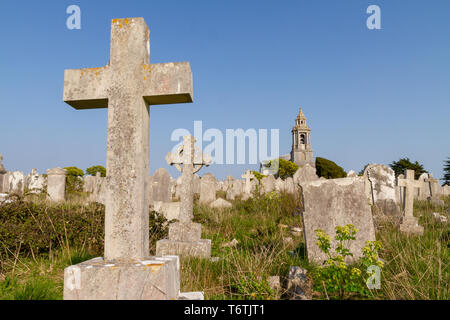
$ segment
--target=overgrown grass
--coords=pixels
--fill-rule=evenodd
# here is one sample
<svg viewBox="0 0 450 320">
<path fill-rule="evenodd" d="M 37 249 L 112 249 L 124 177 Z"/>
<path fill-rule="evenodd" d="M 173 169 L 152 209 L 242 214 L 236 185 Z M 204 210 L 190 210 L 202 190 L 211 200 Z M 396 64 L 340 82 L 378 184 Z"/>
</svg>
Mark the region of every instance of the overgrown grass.
<svg viewBox="0 0 450 320">
<path fill-rule="evenodd" d="M 283 284 L 290 266 L 299 265 L 311 271 L 315 268 L 306 261 L 302 234 L 292 234 L 290 227 L 301 227 L 301 203 L 294 196 L 270 194 L 245 201 L 235 200 L 232 208 L 219 210 L 196 204 L 194 208 L 194 221 L 202 223 L 203 239 L 212 239 L 212 256 L 219 259 L 182 258 L 181 263 L 181 291 L 205 291 L 205 299 L 285 299 L 284 291 L 276 292 L 270 288 L 267 281 L 269 276 L 280 276 Z M 103 245 L 92 245 L 103 240 L 103 220 L 104 210 L 102 206 L 84 206 L 81 202 L 52 205 L 38 198 L 31 202 L 23 202 L 0 207 L 0 221 L 3 233 L 0 238 L 0 299 L 31 300 L 62 299 L 63 285 L 63 271 L 65 267 L 102 255 Z M 381 299 L 449 299 L 449 224 L 443 224 L 433 219 L 432 212 L 438 212 L 449 217 L 443 208 L 434 207 L 428 202 L 416 201 L 414 212 L 425 229 L 424 236 L 406 235 L 399 232 L 398 226 L 387 221 L 377 230 L 377 239 L 381 241 L 383 246 L 381 257 L 386 263 L 383 269 L 381 287 L 376 298 Z M 150 212 L 151 253 L 154 253 L 156 240 L 166 235 L 165 220 Z M 223 246 L 234 239 L 239 243 L 234 247 Z M 446 197 L 446 206 L 450 206 L 450 197 Z M 326 298 L 316 293 L 315 298 Z M 6 238 L 5 230 L 10 230 Z"/>
</svg>

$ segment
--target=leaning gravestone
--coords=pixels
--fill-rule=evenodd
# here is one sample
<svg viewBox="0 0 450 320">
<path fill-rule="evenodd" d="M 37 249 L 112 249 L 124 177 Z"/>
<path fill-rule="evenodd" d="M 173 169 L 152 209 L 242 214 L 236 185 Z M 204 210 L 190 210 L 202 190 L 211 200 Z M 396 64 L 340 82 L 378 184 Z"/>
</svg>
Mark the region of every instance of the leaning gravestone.
<svg viewBox="0 0 450 320">
<path fill-rule="evenodd" d="M 179 294 L 179 257 L 149 257 L 149 202 L 146 183 L 149 170 L 149 105 L 192 102 L 192 75 L 189 63 L 149 64 L 150 51 L 149 30 L 143 18 L 112 19 L 111 28 L 111 51 L 109 64 L 101 68 L 70 70 L 65 70 L 64 93 L 64 101 L 76 109 L 108 108 L 106 200 L 105 207 L 105 247 L 104 258 L 97 258 L 65 269 L 64 292 L 64 299 L 130 299 L 137 300 L 160 299 L 176 299 Z"/>
<path fill-rule="evenodd" d="M 159 240 L 156 244 L 156 251 L 157 255 L 176 255 L 193 256 L 209 258 L 211 254 L 211 240 L 207 239 L 201 239 L 201 224 L 192 222 L 193 216 L 194 188 L 194 174 L 200 170 L 204 165 L 209 166 L 211 162 L 209 155 L 203 155 L 201 151 L 195 145 L 195 140 L 193 136 L 188 135 L 183 138 L 183 145 L 180 146 L 175 154 L 170 153 L 166 156 L 166 160 L 169 165 L 174 165 L 178 170 L 182 172 L 182 179 L 180 195 L 180 205 L 179 222 L 173 223 L 169 225 L 169 235 L 168 239 Z"/>
<path fill-rule="evenodd" d="M 200 184 L 200 196 L 199 203 L 202 204 L 208 204 L 216 200 L 216 192 L 218 184 L 218 183 L 217 179 L 211 174 L 209 173 L 204 175 L 201 179 Z"/>
<path fill-rule="evenodd" d="M 358 259 L 362 256 L 362 249 L 365 245 L 366 241 L 375 241 L 375 230 L 371 210 L 365 192 L 365 185 L 364 178 L 340 178 L 342 179 L 320 180 L 307 183 L 303 185 L 303 202 L 304 206 L 303 219 L 305 242 L 307 251 L 308 259 L 315 262 L 320 263 L 326 260 L 327 258 L 317 245 L 317 238 L 315 230 L 320 229 L 326 232 L 331 238 L 332 253 L 335 249 L 336 243 L 334 239 L 335 235 L 335 227 L 350 224 L 354 225 L 358 230 L 356 236 L 356 240 L 351 241 L 349 248 L 354 257 L 347 262 L 351 262 Z"/>
</svg>

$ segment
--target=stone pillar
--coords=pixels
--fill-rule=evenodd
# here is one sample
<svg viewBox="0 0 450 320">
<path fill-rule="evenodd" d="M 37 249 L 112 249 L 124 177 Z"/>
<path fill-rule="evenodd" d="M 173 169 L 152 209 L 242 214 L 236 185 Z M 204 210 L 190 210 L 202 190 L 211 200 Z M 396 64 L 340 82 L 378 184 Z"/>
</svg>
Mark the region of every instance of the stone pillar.
<svg viewBox="0 0 450 320">
<path fill-rule="evenodd" d="M 51 169 L 47 170 L 47 176 L 48 174 L 47 183 L 47 199 L 53 201 L 57 202 L 61 201 L 65 201 L 65 196 L 66 178 L 67 170 L 58 167 Z"/>
</svg>

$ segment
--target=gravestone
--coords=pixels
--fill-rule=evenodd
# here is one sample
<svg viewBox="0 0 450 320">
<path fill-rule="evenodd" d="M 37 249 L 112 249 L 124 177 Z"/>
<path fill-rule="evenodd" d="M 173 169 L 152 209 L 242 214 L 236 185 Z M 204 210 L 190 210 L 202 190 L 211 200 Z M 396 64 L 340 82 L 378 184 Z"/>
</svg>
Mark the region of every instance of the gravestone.
<svg viewBox="0 0 450 320">
<path fill-rule="evenodd" d="M 384 165 L 374 164 L 370 164 L 365 169 L 363 175 L 366 179 L 366 189 L 367 195 L 371 203 L 377 206 L 378 210 L 387 216 L 400 218 L 402 214 L 398 206 L 399 200 L 396 190 L 395 174 L 392 169 Z"/>
<path fill-rule="evenodd" d="M 216 192 L 218 184 L 217 179 L 211 174 L 209 173 L 202 176 L 200 185 L 200 196 L 199 203 L 202 204 L 208 204 L 216 200 Z"/>
<path fill-rule="evenodd" d="M 296 189 L 293 178 L 291 177 L 287 177 L 285 181 L 285 192 L 289 194 L 296 194 Z"/>
<path fill-rule="evenodd" d="M 27 187 L 30 193 L 37 194 L 41 193 L 44 190 L 45 186 L 45 181 L 46 183 L 44 176 L 38 174 L 36 169 L 32 169 L 32 173 L 27 177 Z"/>
<path fill-rule="evenodd" d="M 226 194 L 226 199 L 229 200 L 235 200 L 238 195 L 239 197 L 242 193 L 243 186 L 242 182 L 238 180 L 234 180 L 228 190 Z"/>
<path fill-rule="evenodd" d="M 303 184 L 313 181 L 317 180 L 319 179 L 316 173 L 316 168 L 315 168 L 308 164 L 303 165 L 305 166 L 299 168 L 293 176 L 294 184 L 297 185 L 303 186 Z"/>
<path fill-rule="evenodd" d="M 435 179 L 431 173 L 429 173 L 428 177 L 429 178 L 424 181 L 429 183 L 430 193 L 431 193 L 430 200 L 432 199 L 436 199 L 440 200 L 440 197 L 443 193 L 443 191 L 438 179 Z"/>
<path fill-rule="evenodd" d="M 168 239 L 158 240 L 156 246 L 156 251 L 157 255 L 176 255 L 193 256 L 209 258 L 211 254 L 211 240 L 207 239 L 201 239 L 201 224 L 192 222 L 193 216 L 194 188 L 193 184 L 194 174 L 200 170 L 203 166 L 209 166 L 211 162 L 209 155 L 203 155 L 201 151 L 195 145 L 195 140 L 193 136 L 188 135 L 183 138 L 183 145 L 180 146 L 175 154 L 169 152 L 166 157 L 166 162 L 170 165 L 174 165 L 182 174 L 182 179 L 180 195 L 180 205 L 179 222 L 173 223 L 169 225 L 169 235 Z"/>
<path fill-rule="evenodd" d="M 66 178 L 67 170 L 58 167 L 51 169 L 47 170 L 47 199 L 51 201 L 57 202 L 64 201 L 65 199 L 66 182 Z"/>
<path fill-rule="evenodd" d="M 375 230 L 371 210 L 366 195 L 364 178 L 359 177 L 355 178 L 347 178 L 324 180 L 318 180 L 303 184 L 303 205 L 304 203 L 303 219 L 304 233 L 308 259 L 317 263 L 321 263 L 328 258 L 323 253 L 317 245 L 317 238 L 315 230 L 320 229 L 326 232 L 331 238 L 331 249 L 333 253 L 336 247 L 335 234 L 335 227 L 350 224 L 354 225 L 359 230 L 356 235 L 356 240 L 351 241 L 349 247 L 350 251 L 354 256 L 347 262 L 352 262 L 359 259 L 362 255 L 362 249 L 365 245 L 366 241 L 375 241 Z"/>
<path fill-rule="evenodd" d="M 0 153 L 0 193 L 6 192 L 3 187 L 4 179 L 5 176 L 7 172 L 4 167 L 2 163 L 3 157 Z"/>
<path fill-rule="evenodd" d="M 357 177 L 358 175 L 354 170 L 350 170 L 347 174 L 347 177 Z"/>
<path fill-rule="evenodd" d="M 253 173 L 249 170 L 247 170 L 246 173 L 241 176 L 245 181 L 244 180 L 244 184 L 243 191 L 245 195 L 251 196 L 253 195 L 254 189 L 252 184 L 252 180 L 255 180 L 256 178 Z"/>
<path fill-rule="evenodd" d="M 262 178 L 260 183 L 261 189 L 261 194 L 266 194 L 275 191 L 275 183 L 276 181 L 273 175 L 269 175 L 266 177 Z"/>
<path fill-rule="evenodd" d="M 431 184 L 430 182 L 428 173 L 423 173 L 419 176 L 418 180 L 420 183 L 420 187 L 416 190 L 419 191 L 414 193 L 414 198 L 420 200 L 426 200 L 432 196 L 431 189 Z"/>
<path fill-rule="evenodd" d="M 159 257 L 149 258 L 149 202 L 147 188 L 149 165 L 149 105 L 192 102 L 192 75 L 189 63 L 149 64 L 150 50 L 150 32 L 143 18 L 112 19 L 110 58 L 108 65 L 101 68 L 70 70 L 65 70 L 64 93 L 64 101 L 76 109 L 108 108 L 106 197 L 105 210 L 105 247 L 104 258 L 97 258 L 65 269 L 64 299 L 177 299 L 179 292 L 179 257 Z"/>
<path fill-rule="evenodd" d="M 414 179 L 415 174 L 414 170 L 405 170 L 406 179 L 398 179 L 398 184 L 400 187 L 404 187 L 404 203 L 403 207 L 404 211 L 403 220 L 400 226 L 400 231 L 407 233 L 418 234 L 420 235 L 423 234 L 424 228 L 418 224 L 418 220 L 413 214 L 413 210 L 414 194 L 415 188 L 420 188 L 420 182 Z"/>
<path fill-rule="evenodd" d="M 23 172 L 17 171 L 13 171 L 15 172 L 7 172 L 4 177 L 3 186 L 3 191 L 4 193 L 15 194 L 22 196 L 24 194 L 25 182 L 25 176 Z"/>
<path fill-rule="evenodd" d="M 153 191 L 152 196 L 152 200 L 155 201 L 169 202 L 172 201 L 171 192 L 170 187 L 171 187 L 170 183 L 171 177 L 168 171 L 164 168 L 159 168 L 154 174 L 152 178 L 152 189 Z"/>
</svg>

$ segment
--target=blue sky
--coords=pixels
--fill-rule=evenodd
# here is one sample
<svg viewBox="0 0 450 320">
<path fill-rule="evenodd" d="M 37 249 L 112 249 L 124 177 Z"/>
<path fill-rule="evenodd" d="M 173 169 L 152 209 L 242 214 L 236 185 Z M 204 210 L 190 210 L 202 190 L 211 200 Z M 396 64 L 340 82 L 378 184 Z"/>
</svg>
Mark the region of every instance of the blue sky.
<svg viewBox="0 0 450 320">
<path fill-rule="evenodd" d="M 1 70 L 0 77 L 0 149 L 6 169 L 29 172 L 36 167 L 40 173 L 51 167 L 75 166 L 85 169 L 91 165 L 105 164 L 107 109 L 76 111 L 62 101 L 64 69 L 105 66 L 109 60 L 110 22 L 113 18 L 144 17 L 151 30 L 151 63 L 190 61 L 194 77 L 194 103 L 151 107 L 150 118 L 150 165 L 152 173 L 160 167 L 165 167 L 176 177 L 176 171 L 165 163 L 164 156 L 177 143 L 170 141 L 171 132 L 179 127 L 193 130 L 194 120 L 203 120 L 203 128 L 234 129 L 280 129 L 280 154 L 289 153 L 291 146 L 291 127 L 301 105 L 312 130 L 311 139 L 315 155 L 333 160 L 347 170 L 360 171 L 366 163 L 389 163 L 402 157 L 408 157 L 421 163 L 438 178 L 442 177 L 443 161 L 450 156 L 450 0 L 417 1 L 344 0 L 338 1 L 236 1 L 232 0 L 158 1 L 141 0 L 113 1 L 17 1 L 3 0 L 0 5 Z M 214 165 L 202 170 L 200 174 L 211 172 L 220 178 L 230 174 L 238 177 L 246 168 L 257 169 L 255 165 Z M 66 25 L 66 8 L 73 3 L 81 7 L 81 30 L 67 30 Z M 368 30 L 366 26 L 366 8 L 373 3 L 381 8 L 381 30 Z"/>
</svg>

